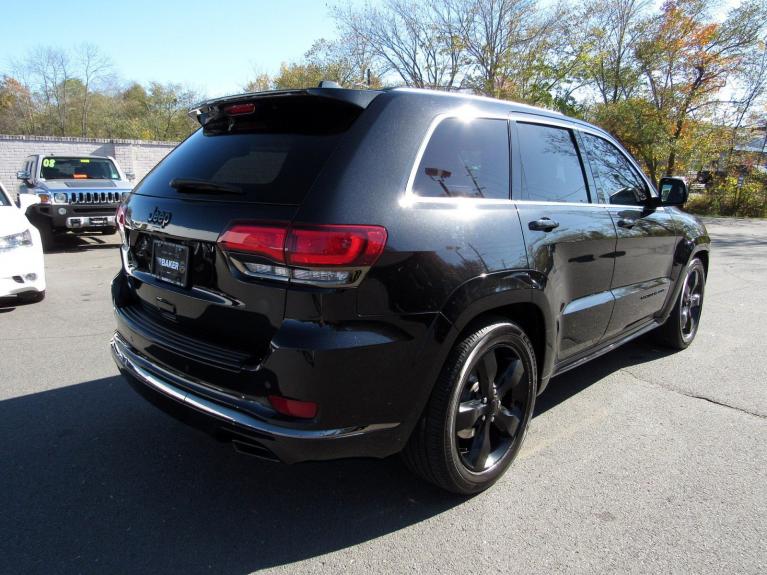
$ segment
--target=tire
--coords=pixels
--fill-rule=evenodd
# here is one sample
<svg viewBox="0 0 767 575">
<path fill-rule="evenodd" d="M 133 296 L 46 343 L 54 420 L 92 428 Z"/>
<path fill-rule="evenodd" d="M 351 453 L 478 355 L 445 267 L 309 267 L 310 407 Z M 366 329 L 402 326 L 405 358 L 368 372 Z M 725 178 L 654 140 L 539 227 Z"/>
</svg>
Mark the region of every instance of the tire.
<svg viewBox="0 0 767 575">
<path fill-rule="evenodd" d="M 663 345 L 678 350 L 686 349 L 693 341 L 697 333 L 702 312 L 706 281 L 705 269 L 701 260 L 696 258 L 690 261 L 684 273 L 683 285 L 674 308 L 664 324 L 657 331 L 658 341 Z"/>
<path fill-rule="evenodd" d="M 44 300 L 46 294 L 45 290 L 37 292 L 23 292 L 18 294 L 19 300 L 24 303 L 35 303 Z"/>
<path fill-rule="evenodd" d="M 462 338 L 452 350 L 438 379 L 428 403 L 402 455 L 406 464 L 412 471 L 426 480 L 450 492 L 465 495 L 476 494 L 488 488 L 500 478 L 515 458 L 521 446 L 533 412 L 538 380 L 536 359 L 532 343 L 520 327 L 509 321 L 498 319 L 478 328 Z"/>
<path fill-rule="evenodd" d="M 99 231 L 103 235 L 112 235 L 116 233 L 118 228 L 114 227 L 106 227 Z"/>
</svg>

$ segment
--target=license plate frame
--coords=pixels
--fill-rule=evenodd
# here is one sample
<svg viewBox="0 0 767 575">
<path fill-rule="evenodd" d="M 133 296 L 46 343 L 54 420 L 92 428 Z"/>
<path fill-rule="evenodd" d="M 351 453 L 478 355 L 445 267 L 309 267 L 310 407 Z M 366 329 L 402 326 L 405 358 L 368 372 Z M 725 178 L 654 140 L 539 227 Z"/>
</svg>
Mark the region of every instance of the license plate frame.
<svg viewBox="0 0 767 575">
<path fill-rule="evenodd" d="M 159 279 L 171 284 L 182 287 L 187 287 L 188 283 L 189 253 L 189 246 L 183 244 L 161 240 L 153 240 L 152 249 L 152 274 Z"/>
</svg>

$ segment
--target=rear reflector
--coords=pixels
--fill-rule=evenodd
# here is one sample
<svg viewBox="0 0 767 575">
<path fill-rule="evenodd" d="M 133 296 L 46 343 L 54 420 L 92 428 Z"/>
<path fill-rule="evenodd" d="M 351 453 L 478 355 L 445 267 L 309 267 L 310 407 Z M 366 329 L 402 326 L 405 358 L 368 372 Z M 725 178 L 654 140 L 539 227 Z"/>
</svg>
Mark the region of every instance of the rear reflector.
<svg viewBox="0 0 767 575">
<path fill-rule="evenodd" d="M 318 406 L 316 403 L 312 402 L 295 400 L 275 395 L 269 395 L 268 399 L 274 409 L 281 414 L 293 417 L 308 419 L 314 418 L 317 414 Z"/>
</svg>

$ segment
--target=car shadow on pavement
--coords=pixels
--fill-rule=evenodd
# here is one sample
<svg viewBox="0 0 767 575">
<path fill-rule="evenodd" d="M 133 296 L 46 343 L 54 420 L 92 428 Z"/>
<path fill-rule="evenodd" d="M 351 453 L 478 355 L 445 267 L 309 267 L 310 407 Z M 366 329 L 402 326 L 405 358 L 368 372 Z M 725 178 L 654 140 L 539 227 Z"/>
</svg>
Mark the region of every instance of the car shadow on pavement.
<svg viewBox="0 0 767 575">
<path fill-rule="evenodd" d="M 437 491 L 408 472 L 396 457 L 385 460 L 348 460 L 287 466 L 246 457 L 161 413 L 134 393 L 119 377 L 112 377 L 0 401 L 0 573 L 201 573 L 240 574 L 310 558 L 367 541 L 425 520 L 466 500 Z"/>
<path fill-rule="evenodd" d="M 26 301 L 22 301 L 16 296 L 9 296 L 7 297 L 0 297 L 0 313 L 6 313 L 14 311 L 18 307 L 22 307 L 28 305 L 33 305 L 39 302 Z"/>
<path fill-rule="evenodd" d="M 52 247 L 46 249 L 46 254 L 55 253 L 70 252 L 89 251 L 103 249 L 113 249 L 119 247 L 119 236 L 115 234 L 108 235 L 92 234 L 79 235 L 65 234 L 57 237 Z"/>
<path fill-rule="evenodd" d="M 621 369 L 678 353 L 673 350 L 655 345 L 652 334 L 648 334 L 624 345 L 619 348 L 581 366 L 556 377 L 550 380 L 549 384 L 543 394 L 537 398 L 535 408 L 535 416 L 540 415 L 562 403 L 607 376 Z"/>
<path fill-rule="evenodd" d="M 350 460 L 285 466 L 246 457 L 161 413 L 138 397 L 119 377 L 112 377 L 0 401 L 0 573 L 202 573 L 239 574 L 301 561 L 368 541 L 433 517 L 463 503 L 465 499 L 443 493 L 411 475 L 395 457 L 384 460 Z M 537 414 L 550 410 L 616 369 L 658 357 L 662 352 L 640 341 L 552 380 L 549 390 L 538 399 Z"/>
</svg>

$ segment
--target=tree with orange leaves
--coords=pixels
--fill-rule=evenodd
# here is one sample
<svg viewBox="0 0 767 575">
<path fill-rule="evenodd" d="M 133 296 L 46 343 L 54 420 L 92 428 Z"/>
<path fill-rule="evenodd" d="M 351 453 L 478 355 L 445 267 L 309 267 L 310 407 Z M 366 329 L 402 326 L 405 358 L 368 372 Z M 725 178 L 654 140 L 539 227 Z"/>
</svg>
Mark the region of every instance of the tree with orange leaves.
<svg viewBox="0 0 767 575">
<path fill-rule="evenodd" d="M 659 131 L 654 142 L 640 152 L 652 177 L 657 180 L 662 174 L 673 175 L 677 169 L 678 156 L 685 137 L 692 137 L 696 121 L 705 119 L 719 101 L 720 92 L 730 78 L 736 73 L 748 50 L 756 42 L 765 17 L 764 3 L 747 1 L 731 11 L 723 23 L 709 21 L 706 16 L 711 3 L 705 0 L 670 0 L 665 3 L 659 15 L 647 21 L 643 40 L 636 46 L 636 57 L 645 87 L 645 104 L 643 113 L 648 114 Z"/>
</svg>

